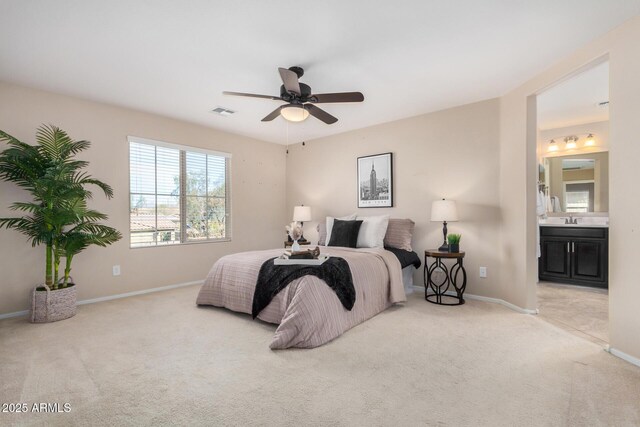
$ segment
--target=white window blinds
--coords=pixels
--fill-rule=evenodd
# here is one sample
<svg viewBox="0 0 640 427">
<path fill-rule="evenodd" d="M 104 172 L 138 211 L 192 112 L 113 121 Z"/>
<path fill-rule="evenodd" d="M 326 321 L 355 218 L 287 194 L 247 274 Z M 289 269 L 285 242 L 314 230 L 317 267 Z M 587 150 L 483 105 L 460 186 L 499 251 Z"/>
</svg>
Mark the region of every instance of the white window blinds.
<svg viewBox="0 0 640 427">
<path fill-rule="evenodd" d="M 230 196 L 229 175 L 230 155 L 139 138 L 129 137 L 130 151 L 130 237 L 131 247 L 138 247 L 209 241 L 230 241 Z"/>
</svg>

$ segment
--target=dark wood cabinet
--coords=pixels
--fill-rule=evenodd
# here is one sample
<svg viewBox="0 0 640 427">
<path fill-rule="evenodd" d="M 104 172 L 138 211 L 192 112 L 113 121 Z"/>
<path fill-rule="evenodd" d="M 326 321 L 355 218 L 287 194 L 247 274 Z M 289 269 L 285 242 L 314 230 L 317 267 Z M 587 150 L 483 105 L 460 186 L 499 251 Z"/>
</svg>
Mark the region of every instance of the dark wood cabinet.
<svg viewBox="0 0 640 427">
<path fill-rule="evenodd" d="M 541 271 L 543 271 L 546 276 L 557 278 L 570 278 L 571 274 L 570 267 L 570 258 L 569 243 L 566 239 L 560 238 L 541 238 Z"/>
<path fill-rule="evenodd" d="M 608 288 L 608 228 L 576 227 L 563 227 L 540 227 L 541 256 L 539 260 L 539 279 L 542 280 L 596 287 Z"/>
</svg>

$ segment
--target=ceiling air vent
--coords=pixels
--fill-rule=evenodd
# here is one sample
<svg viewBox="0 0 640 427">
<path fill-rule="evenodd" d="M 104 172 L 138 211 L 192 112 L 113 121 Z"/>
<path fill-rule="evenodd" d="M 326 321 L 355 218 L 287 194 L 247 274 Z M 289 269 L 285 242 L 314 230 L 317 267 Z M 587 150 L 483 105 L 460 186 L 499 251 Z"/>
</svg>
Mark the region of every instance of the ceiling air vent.
<svg viewBox="0 0 640 427">
<path fill-rule="evenodd" d="M 213 112 L 223 116 L 229 116 L 235 113 L 235 111 L 222 107 L 217 107 L 211 111 Z"/>
</svg>

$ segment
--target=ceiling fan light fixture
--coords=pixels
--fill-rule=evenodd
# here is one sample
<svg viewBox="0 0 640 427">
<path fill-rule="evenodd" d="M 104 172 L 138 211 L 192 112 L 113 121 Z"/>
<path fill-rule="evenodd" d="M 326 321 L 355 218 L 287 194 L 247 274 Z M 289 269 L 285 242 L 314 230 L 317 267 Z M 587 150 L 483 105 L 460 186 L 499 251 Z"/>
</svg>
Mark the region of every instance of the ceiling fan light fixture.
<svg viewBox="0 0 640 427">
<path fill-rule="evenodd" d="M 310 113 L 302 106 L 294 105 L 283 107 L 280 111 L 281 116 L 288 121 L 293 122 L 301 122 L 305 120 L 309 117 Z"/>
</svg>

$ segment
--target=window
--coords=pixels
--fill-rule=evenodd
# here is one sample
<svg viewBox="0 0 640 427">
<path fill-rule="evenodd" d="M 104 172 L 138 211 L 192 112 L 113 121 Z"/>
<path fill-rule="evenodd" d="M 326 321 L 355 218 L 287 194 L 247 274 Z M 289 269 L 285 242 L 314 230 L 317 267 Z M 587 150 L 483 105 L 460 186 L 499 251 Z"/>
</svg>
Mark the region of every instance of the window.
<svg viewBox="0 0 640 427">
<path fill-rule="evenodd" d="M 129 137 L 130 163 L 130 247 L 139 247 L 169 245 L 195 242 L 226 241 L 230 240 L 230 193 L 229 178 L 230 154 L 209 151 L 139 138 Z"/>
</svg>

